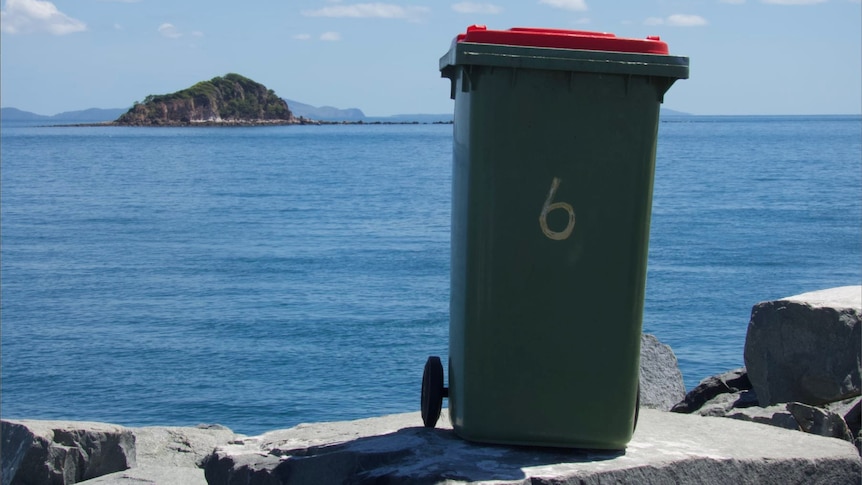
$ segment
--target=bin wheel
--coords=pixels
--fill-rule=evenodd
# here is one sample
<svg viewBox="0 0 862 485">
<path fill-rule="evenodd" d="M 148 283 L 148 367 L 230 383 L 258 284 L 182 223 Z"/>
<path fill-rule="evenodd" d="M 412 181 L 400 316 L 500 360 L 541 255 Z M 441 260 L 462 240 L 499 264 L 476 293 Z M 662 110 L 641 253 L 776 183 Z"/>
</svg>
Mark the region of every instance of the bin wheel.
<svg viewBox="0 0 862 485">
<path fill-rule="evenodd" d="M 635 410 L 634 419 L 633 432 L 636 430 L 639 416 L 640 398 L 641 390 L 639 384 L 637 392 Z"/>
<path fill-rule="evenodd" d="M 425 427 L 430 428 L 435 427 L 441 413 L 443 397 L 447 394 L 444 385 L 444 379 L 442 363 L 440 358 L 436 356 L 430 356 L 427 360 L 424 368 L 421 395 L 421 413 L 423 421 Z"/>
</svg>

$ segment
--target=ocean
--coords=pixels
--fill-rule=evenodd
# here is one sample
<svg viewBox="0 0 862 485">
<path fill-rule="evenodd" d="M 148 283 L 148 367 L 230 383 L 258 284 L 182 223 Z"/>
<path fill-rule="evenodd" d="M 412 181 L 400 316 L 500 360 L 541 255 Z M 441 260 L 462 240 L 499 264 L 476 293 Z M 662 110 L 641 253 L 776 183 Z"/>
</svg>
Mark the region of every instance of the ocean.
<svg viewBox="0 0 862 485">
<path fill-rule="evenodd" d="M 46 127 L 5 121 L 0 128 L 0 247 L 1 417 L 103 421 L 131 426 L 218 423 L 249 435 L 309 422 L 343 420 L 418 410 L 422 371 L 426 356 L 448 354 L 449 247 L 452 125 L 370 125 L 219 128 Z M 729 117 L 671 117 L 660 123 L 643 328 L 674 349 L 688 389 L 707 376 L 744 365 L 742 353 L 751 307 L 757 302 L 825 288 L 862 283 L 862 120 L 859 116 Z"/>
</svg>

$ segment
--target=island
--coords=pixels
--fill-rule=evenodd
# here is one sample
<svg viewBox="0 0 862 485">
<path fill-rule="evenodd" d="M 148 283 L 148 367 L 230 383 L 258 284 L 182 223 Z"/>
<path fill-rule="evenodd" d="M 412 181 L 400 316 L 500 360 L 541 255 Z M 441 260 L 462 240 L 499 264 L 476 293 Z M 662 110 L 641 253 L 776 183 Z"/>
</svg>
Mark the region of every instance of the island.
<svg viewBox="0 0 862 485">
<path fill-rule="evenodd" d="M 141 102 L 135 102 L 133 106 L 111 124 L 126 126 L 231 126 L 304 124 L 307 120 L 295 117 L 284 100 L 277 96 L 273 90 L 244 76 L 234 73 L 228 74 L 197 83 L 190 87 L 170 94 L 156 95 L 149 95 Z"/>
<path fill-rule="evenodd" d="M 107 126 L 144 127 L 312 125 L 395 125 L 452 124 L 452 114 L 404 114 L 379 117 L 368 117 L 358 108 L 340 109 L 328 106 L 317 107 L 281 98 L 271 89 L 237 73 L 228 74 L 199 82 L 190 87 L 170 94 L 148 95 L 141 102 L 135 101 L 131 108 L 102 109 L 94 108 L 77 111 L 70 111 L 50 116 L 41 115 L 9 107 L 0 108 L 0 120 L 5 121 L 52 121 L 57 123 L 44 126 L 57 127 L 103 127 Z"/>
</svg>

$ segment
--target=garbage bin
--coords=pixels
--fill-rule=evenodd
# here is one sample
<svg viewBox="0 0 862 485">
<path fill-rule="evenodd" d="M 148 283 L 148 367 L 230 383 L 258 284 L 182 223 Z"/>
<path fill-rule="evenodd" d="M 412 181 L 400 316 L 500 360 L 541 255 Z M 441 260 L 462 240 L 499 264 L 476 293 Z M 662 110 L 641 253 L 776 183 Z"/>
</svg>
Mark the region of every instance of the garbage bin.
<svg viewBox="0 0 862 485">
<path fill-rule="evenodd" d="M 622 450 L 631 438 L 637 420 L 640 343 L 659 107 L 665 92 L 676 79 L 688 78 L 688 58 L 668 55 L 667 44 L 656 37 L 629 40 L 606 33 L 523 28 L 500 31 L 474 25 L 456 37 L 440 64 L 441 74 L 451 80 L 451 96 L 455 100 L 451 245 L 451 271 L 449 387 L 444 389 L 442 362 L 429 357 L 423 378 L 422 407 L 426 426 L 435 426 L 443 396 L 449 398 L 449 416 L 456 433 L 467 440 L 494 443 Z"/>
</svg>

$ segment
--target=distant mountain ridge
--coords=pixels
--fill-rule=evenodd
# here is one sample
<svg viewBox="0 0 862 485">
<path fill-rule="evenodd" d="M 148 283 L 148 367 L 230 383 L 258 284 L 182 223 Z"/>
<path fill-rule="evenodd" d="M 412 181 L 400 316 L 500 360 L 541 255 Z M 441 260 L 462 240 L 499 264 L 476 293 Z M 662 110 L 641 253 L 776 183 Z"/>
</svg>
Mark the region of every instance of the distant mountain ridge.
<svg viewBox="0 0 862 485">
<path fill-rule="evenodd" d="M 295 116 L 304 118 L 309 120 L 324 121 L 356 121 L 365 120 L 366 116 L 360 109 L 356 108 L 341 109 L 329 106 L 317 107 L 289 99 L 284 99 Z"/>
<path fill-rule="evenodd" d="M 0 119 L 11 121 L 39 121 L 62 122 L 97 122 L 110 121 L 115 119 L 128 110 L 123 108 L 109 109 L 93 108 L 82 110 L 64 112 L 53 115 L 42 115 L 17 109 L 12 107 L 0 108 Z"/>
<path fill-rule="evenodd" d="M 660 109 L 660 116 L 665 117 L 690 116 L 694 116 L 692 114 L 678 111 L 666 108 L 662 106 Z"/>
<path fill-rule="evenodd" d="M 360 108 L 352 108 L 342 109 L 329 106 L 317 107 L 293 100 L 285 99 L 294 115 L 309 120 L 332 122 L 341 122 L 394 123 L 444 123 L 453 121 L 453 114 L 449 113 L 437 114 L 402 114 L 380 117 L 367 117 Z"/>
</svg>

